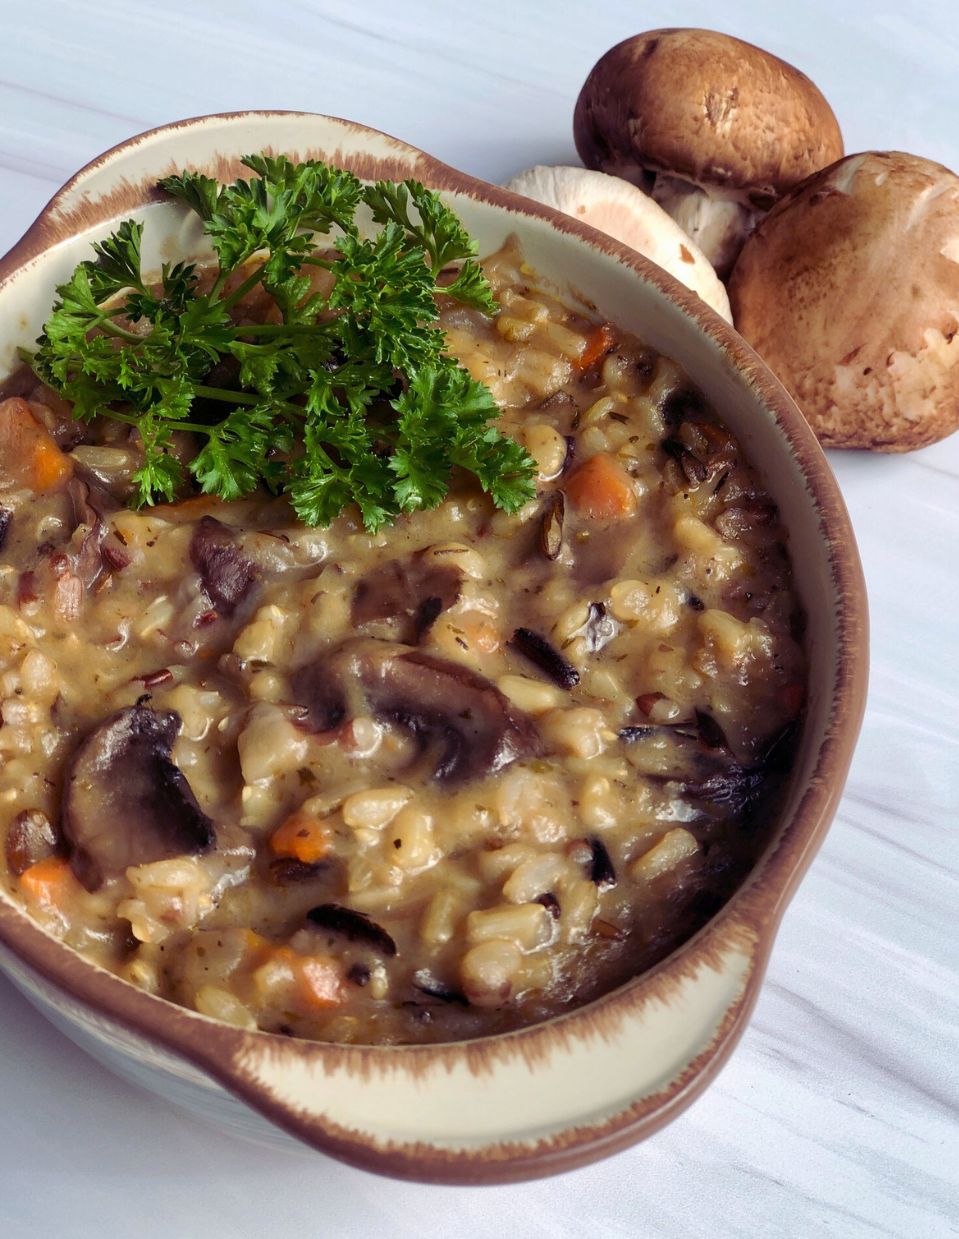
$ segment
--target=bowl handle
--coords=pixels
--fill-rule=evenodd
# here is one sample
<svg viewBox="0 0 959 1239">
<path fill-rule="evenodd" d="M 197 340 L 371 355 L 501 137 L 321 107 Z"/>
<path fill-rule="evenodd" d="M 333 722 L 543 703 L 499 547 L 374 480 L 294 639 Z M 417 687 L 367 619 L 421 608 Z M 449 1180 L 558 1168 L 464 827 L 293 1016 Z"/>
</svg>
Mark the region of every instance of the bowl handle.
<svg viewBox="0 0 959 1239">
<path fill-rule="evenodd" d="M 651 1134 L 696 1098 L 725 1062 L 748 1019 L 765 963 L 766 950 L 751 927 L 725 916 L 721 934 L 708 927 L 698 944 L 611 996 L 551 1022 L 490 1040 L 441 1046 L 371 1048 L 283 1042 L 254 1034 L 245 1038 L 224 1072 L 222 1059 L 216 1072 L 221 1082 L 273 1122 L 314 1147 L 358 1166 L 395 1176 L 441 1182 L 505 1182 L 533 1177 L 581 1165 Z"/>
</svg>

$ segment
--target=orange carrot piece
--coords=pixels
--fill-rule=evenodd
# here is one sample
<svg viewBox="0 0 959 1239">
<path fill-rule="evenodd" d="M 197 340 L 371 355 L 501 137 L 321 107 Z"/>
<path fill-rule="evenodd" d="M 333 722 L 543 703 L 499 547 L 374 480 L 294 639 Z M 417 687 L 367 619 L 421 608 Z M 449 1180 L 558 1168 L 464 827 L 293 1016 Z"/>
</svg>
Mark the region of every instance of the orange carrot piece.
<svg viewBox="0 0 959 1239">
<path fill-rule="evenodd" d="M 300 990 L 303 997 L 311 1006 L 323 1008 L 340 1005 L 346 998 L 346 988 L 340 966 L 333 958 L 326 956 L 308 956 L 302 958 L 297 969 L 300 982 Z"/>
<path fill-rule="evenodd" d="M 260 953 L 270 945 L 267 939 L 252 929 L 247 927 L 243 932 L 247 953 L 254 954 Z"/>
<path fill-rule="evenodd" d="M 48 907 L 62 907 L 72 894 L 78 893 L 81 888 L 67 861 L 59 857 L 54 856 L 45 858 L 29 867 L 20 875 L 18 880 L 21 892 L 26 898 Z"/>
<path fill-rule="evenodd" d="M 72 471 L 72 463 L 67 455 L 60 449 L 52 438 L 45 433 L 35 444 L 31 464 L 33 489 L 41 493 L 53 490 L 69 477 Z"/>
<path fill-rule="evenodd" d="M 493 654 L 500 648 L 501 642 L 499 630 L 492 620 L 481 612 L 471 612 L 467 611 L 458 616 L 455 621 L 455 629 L 461 630 L 463 637 L 472 651 L 483 654 Z"/>
<path fill-rule="evenodd" d="M 317 863 L 328 855 L 332 845 L 332 834 L 327 823 L 306 813 L 301 810 L 297 810 L 279 826 L 270 839 L 270 848 L 276 856 L 291 857 L 307 864 Z"/>
<path fill-rule="evenodd" d="M 52 490 L 65 482 L 72 472 L 73 462 L 58 446 L 46 428 L 33 416 L 29 404 L 23 399 L 14 397 L 0 403 L 0 476 L 0 480 L 7 479 L 13 484 L 27 486 L 40 493 Z"/>
<path fill-rule="evenodd" d="M 567 497 L 580 513 L 588 518 L 596 520 L 618 520 L 628 518 L 635 514 L 637 507 L 637 500 L 628 474 L 616 458 L 607 453 L 599 453 L 588 460 L 572 473 L 565 487 Z"/>
<path fill-rule="evenodd" d="M 594 328 L 586 338 L 586 345 L 583 352 L 574 363 L 576 369 L 582 372 L 597 362 L 611 350 L 615 342 L 615 333 L 612 323 L 603 323 Z"/>
<path fill-rule="evenodd" d="M 267 962 L 282 967 L 285 976 L 293 983 L 296 997 L 303 1003 L 312 1007 L 329 1007 L 338 1005 L 346 999 L 347 991 L 341 965 L 332 957 L 324 955 L 302 955 L 285 945 L 271 949 L 268 954 Z"/>
</svg>

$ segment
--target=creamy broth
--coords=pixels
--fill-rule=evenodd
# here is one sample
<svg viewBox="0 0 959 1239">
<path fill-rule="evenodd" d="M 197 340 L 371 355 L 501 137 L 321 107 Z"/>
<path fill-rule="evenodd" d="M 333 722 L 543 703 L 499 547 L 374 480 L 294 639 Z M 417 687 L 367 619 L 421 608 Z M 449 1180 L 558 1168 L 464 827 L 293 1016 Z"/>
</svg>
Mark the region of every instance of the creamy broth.
<svg viewBox="0 0 959 1239">
<path fill-rule="evenodd" d="M 766 843 L 805 691 L 801 621 L 780 517 L 739 447 L 677 365 L 613 325 L 594 323 L 538 284 L 510 246 L 483 264 L 502 306 L 495 320 L 449 303 L 440 316 L 451 350 L 502 405 L 501 427 L 525 444 L 539 468 L 536 498 L 511 517 L 460 478 L 443 504 L 371 535 L 349 511 L 326 530 L 299 525 L 285 502 L 263 494 L 229 504 L 202 497 L 136 512 L 125 506 L 138 443 L 125 426 L 74 423 L 67 407 L 23 372 L 12 379 L 0 415 L 8 457 L 0 462 L 0 824 L 6 889 L 43 925 L 77 950 L 141 988 L 235 1025 L 315 1039 L 362 1043 L 438 1041 L 480 1036 L 539 1021 L 603 993 L 654 964 L 707 920 L 739 885 Z"/>
</svg>

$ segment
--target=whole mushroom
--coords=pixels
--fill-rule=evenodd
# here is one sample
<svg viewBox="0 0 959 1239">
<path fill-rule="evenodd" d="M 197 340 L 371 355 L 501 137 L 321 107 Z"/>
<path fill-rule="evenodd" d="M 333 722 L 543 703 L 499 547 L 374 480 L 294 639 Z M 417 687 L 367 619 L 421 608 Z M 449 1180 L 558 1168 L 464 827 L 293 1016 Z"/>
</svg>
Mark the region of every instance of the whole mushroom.
<svg viewBox="0 0 959 1239">
<path fill-rule="evenodd" d="M 959 427 L 959 177 L 938 163 L 900 152 L 868 152 L 847 157 L 808 180 L 776 205 L 745 245 L 728 284 L 737 327 L 791 391 L 824 446 L 900 452 L 931 444 Z"/>
<path fill-rule="evenodd" d="M 759 216 L 797 183 L 844 155 L 839 125 L 827 101 L 809 78 L 784 61 L 748 43 L 717 32 L 697 29 L 660 29 L 629 38 L 608 51 L 592 69 L 580 93 L 574 113 L 574 140 L 585 165 L 629 180 L 652 195 L 700 247 L 722 278 L 728 273 L 743 242 Z"/>
</svg>

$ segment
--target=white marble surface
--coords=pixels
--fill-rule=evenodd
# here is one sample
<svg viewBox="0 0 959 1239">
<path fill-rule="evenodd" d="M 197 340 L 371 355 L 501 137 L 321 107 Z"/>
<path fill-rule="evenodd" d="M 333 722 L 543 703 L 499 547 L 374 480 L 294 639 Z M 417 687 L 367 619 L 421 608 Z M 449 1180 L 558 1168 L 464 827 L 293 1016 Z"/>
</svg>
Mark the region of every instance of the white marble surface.
<svg viewBox="0 0 959 1239">
<path fill-rule="evenodd" d="M 276 1236 L 625 1236 L 723 1239 L 727 1236 L 933 1239 L 959 1233 L 959 1017 L 956 926 L 959 901 L 959 658 L 959 434 L 945 443 L 907 458 L 833 457 L 859 538 L 871 597 L 874 656 L 869 709 L 845 799 L 826 844 L 787 914 L 752 1025 L 720 1079 L 692 1109 L 649 1142 L 593 1167 L 540 1183 L 489 1189 L 434 1188 L 380 1180 L 314 1155 L 262 1152 L 204 1128 L 114 1079 L 52 1030 L 0 981 L 0 1234 L 6 1239 L 177 1239 Z M 717 26 L 774 50 L 810 73 L 836 107 L 851 150 L 878 147 L 912 150 L 959 168 L 959 47 L 954 0 L 929 0 L 921 7 L 865 0 L 781 4 L 776 0 L 634 4 L 633 0 L 321 3 L 299 0 L 139 3 L 0 0 L 5 52 L 0 79 L 0 250 L 14 242 L 58 184 L 89 158 L 134 132 L 172 119 L 216 110 L 274 107 L 330 112 L 382 127 L 471 172 L 498 181 L 528 163 L 574 161 L 570 127 L 575 96 L 594 59 L 620 38 L 657 25 Z"/>
</svg>

